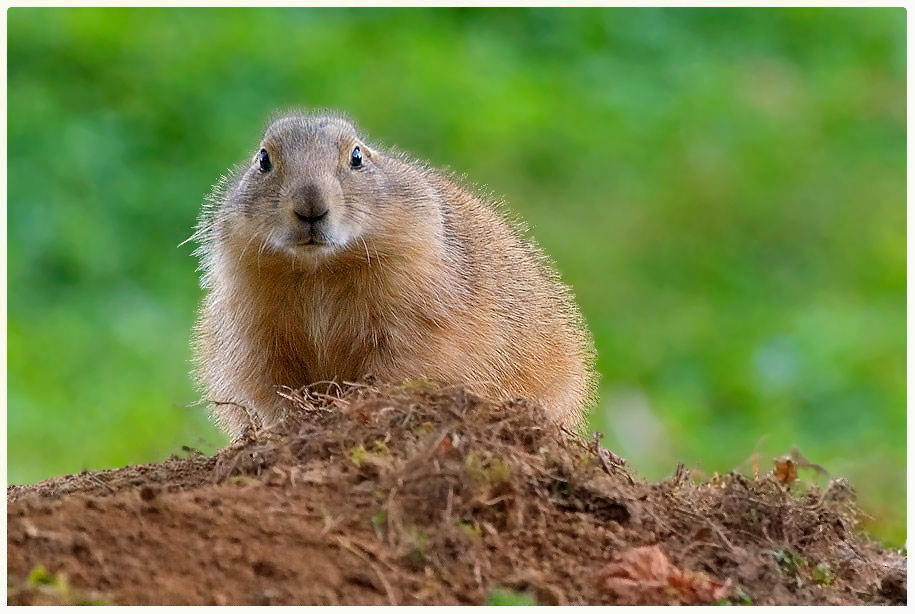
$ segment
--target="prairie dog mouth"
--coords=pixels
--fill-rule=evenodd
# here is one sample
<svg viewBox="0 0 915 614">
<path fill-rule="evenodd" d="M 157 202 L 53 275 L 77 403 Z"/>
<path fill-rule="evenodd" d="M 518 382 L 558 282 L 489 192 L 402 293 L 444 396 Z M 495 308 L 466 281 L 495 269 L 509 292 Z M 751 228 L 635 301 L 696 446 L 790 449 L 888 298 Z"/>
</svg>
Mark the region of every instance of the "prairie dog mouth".
<svg viewBox="0 0 915 614">
<path fill-rule="evenodd" d="M 337 246 L 323 237 L 313 237 L 289 241 L 286 247 L 286 251 L 291 254 L 309 259 L 317 257 L 327 256 L 334 252 Z"/>
<path fill-rule="evenodd" d="M 287 245 L 297 248 L 305 247 L 308 248 L 316 246 L 328 245 L 333 244 L 325 232 L 311 228 L 306 230 L 297 229 L 291 232 L 288 236 L 286 241 Z"/>
</svg>

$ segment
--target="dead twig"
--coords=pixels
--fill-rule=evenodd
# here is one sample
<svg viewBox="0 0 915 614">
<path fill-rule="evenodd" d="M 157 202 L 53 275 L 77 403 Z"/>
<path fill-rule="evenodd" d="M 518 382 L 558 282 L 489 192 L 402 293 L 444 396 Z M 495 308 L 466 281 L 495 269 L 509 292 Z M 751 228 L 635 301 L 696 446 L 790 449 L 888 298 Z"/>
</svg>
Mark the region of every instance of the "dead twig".
<svg viewBox="0 0 915 614">
<path fill-rule="evenodd" d="M 386 592 L 390 606 L 398 605 L 392 587 L 382 572 L 367 556 L 351 545 L 348 539 L 338 535 L 336 538 L 337 543 L 352 553 L 369 566 L 374 572 L 379 579 Z"/>
<path fill-rule="evenodd" d="M 736 552 L 736 549 L 730 541 L 726 537 L 721 530 L 719 526 L 710 519 L 686 509 L 679 507 L 675 510 L 683 514 L 699 520 L 704 523 L 715 532 L 718 537 L 731 553 Z"/>
<path fill-rule="evenodd" d="M 613 475 L 611 467 L 624 476 L 631 485 L 635 484 L 634 480 L 628 472 L 625 459 L 617 455 L 608 449 L 601 446 L 600 442 L 604 435 L 599 432 L 594 432 L 592 441 L 590 442 L 589 449 L 597 456 L 602 469 L 609 475 Z"/>
<path fill-rule="evenodd" d="M 443 521 L 446 526 L 451 524 L 451 519 L 453 503 L 454 489 L 450 484 L 446 501 L 446 506 L 443 515 Z"/>
<path fill-rule="evenodd" d="M 112 494 L 116 492 L 116 490 L 108 484 L 99 479 L 98 477 L 91 473 L 86 473 L 86 477 L 92 481 L 102 486 L 108 490 Z"/>
<path fill-rule="evenodd" d="M 681 486 L 689 481 L 690 477 L 690 471 L 686 469 L 683 462 L 679 462 L 672 480 L 673 485 L 677 487 Z"/>
<path fill-rule="evenodd" d="M 208 402 L 216 406 L 221 406 L 230 405 L 242 409 L 248 421 L 250 429 L 255 436 L 260 433 L 261 429 L 258 425 L 258 422 L 250 409 L 243 405 L 232 401 L 221 401 L 209 400 Z"/>
</svg>

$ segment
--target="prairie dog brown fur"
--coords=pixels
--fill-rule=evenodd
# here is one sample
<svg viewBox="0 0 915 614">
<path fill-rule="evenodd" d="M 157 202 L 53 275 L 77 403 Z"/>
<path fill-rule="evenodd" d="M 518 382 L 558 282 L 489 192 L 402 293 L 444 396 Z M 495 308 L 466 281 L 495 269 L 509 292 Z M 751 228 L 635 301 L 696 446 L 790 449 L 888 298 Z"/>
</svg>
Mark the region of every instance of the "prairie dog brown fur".
<svg viewBox="0 0 915 614">
<path fill-rule="evenodd" d="M 463 384 L 478 392 L 502 398 L 526 397 L 542 402 L 551 416 L 564 425 L 578 427 L 597 387 L 591 339 L 571 294 L 540 249 L 500 214 L 495 205 L 463 188 L 454 178 L 408 158 L 367 144 L 350 121 L 339 115 L 291 114 L 270 123 L 251 162 L 238 166 L 214 188 L 193 236 L 200 244 L 202 284 L 206 291 L 194 335 L 196 379 L 219 424 L 236 440 L 244 434 L 253 417 L 258 427 L 272 425 L 287 412 L 286 400 L 277 393 L 279 386 L 295 388 L 322 381 L 352 381 L 369 374 L 389 383 L 422 377 L 448 384 Z"/>
</svg>

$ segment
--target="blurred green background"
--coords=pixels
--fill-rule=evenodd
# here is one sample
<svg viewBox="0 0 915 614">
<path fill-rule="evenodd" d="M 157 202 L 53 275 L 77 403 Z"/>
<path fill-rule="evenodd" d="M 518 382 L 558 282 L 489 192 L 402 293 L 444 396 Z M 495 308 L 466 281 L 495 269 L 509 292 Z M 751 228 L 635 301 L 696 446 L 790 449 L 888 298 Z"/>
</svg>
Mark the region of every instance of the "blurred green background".
<svg viewBox="0 0 915 614">
<path fill-rule="evenodd" d="M 8 14 L 8 479 L 19 484 L 69 472 L 159 460 L 187 445 L 210 450 L 226 441 L 207 421 L 189 382 L 189 335 L 200 294 L 190 245 L 177 247 L 190 233 L 204 195 L 225 169 L 252 154 L 267 116 L 276 107 L 327 106 L 351 112 L 371 138 L 465 173 L 510 201 L 573 287 L 596 339 L 603 388 L 590 424 L 646 478 L 668 476 L 680 460 L 708 475 L 738 467 L 757 449 L 764 472 L 796 443 L 810 460 L 853 480 L 876 535 L 895 545 L 905 538 L 906 382 L 905 9 L 594 10 L 62 9 L 12 8 Z"/>
</svg>

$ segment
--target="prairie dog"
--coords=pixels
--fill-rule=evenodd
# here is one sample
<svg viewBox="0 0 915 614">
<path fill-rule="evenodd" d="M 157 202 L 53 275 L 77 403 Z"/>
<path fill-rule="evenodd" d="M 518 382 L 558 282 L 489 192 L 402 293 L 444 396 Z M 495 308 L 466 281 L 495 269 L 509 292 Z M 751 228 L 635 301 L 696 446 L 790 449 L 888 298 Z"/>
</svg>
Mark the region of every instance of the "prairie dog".
<svg viewBox="0 0 915 614">
<path fill-rule="evenodd" d="M 593 344 L 573 297 L 539 247 L 503 216 L 497 206 L 465 188 L 455 178 L 409 158 L 368 144 L 351 121 L 338 114 L 290 114 L 270 123 L 251 161 L 238 166 L 214 188 L 195 231 L 205 294 L 194 334 L 196 380 L 218 423 L 236 440 L 255 422 L 256 427 L 270 426 L 288 411 L 287 401 L 276 393 L 281 386 L 296 388 L 318 382 L 352 381 L 371 373 L 381 381 L 400 382 L 409 378 L 426 378 L 448 384 L 462 384 L 475 391 L 499 398 L 525 397 L 541 402 L 559 423 L 577 428 L 596 391 Z"/>
</svg>

